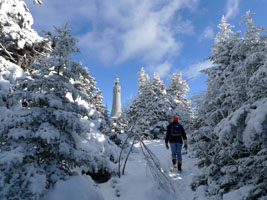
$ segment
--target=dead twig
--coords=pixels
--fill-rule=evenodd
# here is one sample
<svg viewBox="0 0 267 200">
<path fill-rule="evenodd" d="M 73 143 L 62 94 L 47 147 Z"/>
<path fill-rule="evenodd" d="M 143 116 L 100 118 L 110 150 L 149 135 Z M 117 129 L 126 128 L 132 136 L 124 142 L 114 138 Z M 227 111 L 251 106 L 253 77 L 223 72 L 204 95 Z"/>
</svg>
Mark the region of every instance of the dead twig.
<svg viewBox="0 0 267 200">
<path fill-rule="evenodd" d="M 18 63 L 17 62 L 13 57 L 9 51 L 1 44 L 3 43 L 0 43 L 0 46 L 3 50 L 9 57 L 14 63 Z"/>
<path fill-rule="evenodd" d="M 129 134 L 122 145 L 119 157 L 118 164 L 118 175 L 120 178 L 120 171 L 121 161 L 122 153 L 124 148 L 127 143 L 128 139 L 132 136 Z"/>
<path fill-rule="evenodd" d="M 132 151 L 133 145 L 134 145 L 137 138 L 138 137 L 134 137 L 132 144 L 129 151 L 128 152 L 128 153 L 125 160 L 122 172 L 122 175 L 126 174 L 125 173 L 126 164 L 130 154 Z"/>
<path fill-rule="evenodd" d="M 160 165 L 160 163 L 158 159 L 152 151 L 144 144 L 143 139 L 140 139 L 140 145 L 148 166 L 153 177 L 159 183 L 160 187 L 164 189 L 167 192 L 174 195 L 175 197 L 176 191 L 172 181 L 169 176 Z"/>
</svg>

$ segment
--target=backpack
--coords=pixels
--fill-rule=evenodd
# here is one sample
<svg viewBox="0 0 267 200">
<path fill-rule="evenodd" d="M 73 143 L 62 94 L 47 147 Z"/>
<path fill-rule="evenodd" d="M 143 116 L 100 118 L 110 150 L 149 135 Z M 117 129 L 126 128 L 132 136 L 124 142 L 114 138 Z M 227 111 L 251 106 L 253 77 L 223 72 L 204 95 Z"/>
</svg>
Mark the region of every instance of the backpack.
<svg viewBox="0 0 267 200">
<path fill-rule="evenodd" d="M 181 129 L 180 124 L 174 123 L 176 124 L 172 124 L 171 129 L 171 135 L 174 136 L 182 136 L 181 131 Z"/>
</svg>

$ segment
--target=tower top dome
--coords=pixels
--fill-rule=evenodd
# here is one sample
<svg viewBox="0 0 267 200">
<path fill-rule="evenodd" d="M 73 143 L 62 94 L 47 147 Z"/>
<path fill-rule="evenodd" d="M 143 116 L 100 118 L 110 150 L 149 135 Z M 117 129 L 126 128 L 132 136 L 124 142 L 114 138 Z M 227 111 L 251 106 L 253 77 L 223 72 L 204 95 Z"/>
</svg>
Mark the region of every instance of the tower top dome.
<svg viewBox="0 0 267 200">
<path fill-rule="evenodd" d="M 116 76 L 114 81 L 116 85 L 117 84 L 119 83 L 119 78 Z"/>
</svg>

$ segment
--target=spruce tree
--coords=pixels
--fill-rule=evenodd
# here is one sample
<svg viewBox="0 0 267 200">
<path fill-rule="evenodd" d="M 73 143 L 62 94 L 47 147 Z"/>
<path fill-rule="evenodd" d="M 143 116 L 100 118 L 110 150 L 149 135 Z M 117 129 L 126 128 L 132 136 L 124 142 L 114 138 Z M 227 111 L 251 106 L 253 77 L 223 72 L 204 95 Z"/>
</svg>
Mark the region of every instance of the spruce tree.
<svg viewBox="0 0 267 200">
<path fill-rule="evenodd" d="M 207 90 L 199 111 L 202 122 L 200 128 L 196 130 L 193 139 L 195 143 L 194 147 L 196 156 L 200 159 L 199 166 L 203 168 L 203 173 L 195 178 L 192 184 L 192 188 L 195 189 L 201 185 L 206 185 L 206 195 L 214 198 L 223 199 L 227 199 L 229 194 L 235 190 L 243 191 L 239 199 L 255 199 L 266 196 L 267 187 L 264 180 L 266 180 L 266 166 L 264 160 L 267 160 L 267 144 L 266 139 L 267 125 L 267 114 L 266 73 L 266 34 L 260 34 L 263 29 L 254 26 L 250 11 L 249 10 L 243 18 L 243 22 L 247 24 L 248 28 L 243 38 L 239 33 L 234 34 L 230 31 L 230 27 L 224 17 L 219 27 L 222 30 L 217 35 L 212 49 L 213 55 L 208 58 L 218 66 L 205 70 L 208 75 L 207 86 Z"/>
<path fill-rule="evenodd" d="M 154 139 L 163 137 L 166 133 L 166 129 L 173 116 L 179 115 L 182 120 L 183 125 L 188 124 L 188 128 L 193 116 L 192 108 L 189 100 L 184 96 L 189 89 L 185 81 L 183 81 L 180 74 L 173 74 L 171 77 L 171 82 L 167 91 L 165 85 L 157 73 L 154 73 L 152 81 L 150 81 L 149 76 L 145 72 L 143 67 L 138 74 L 138 82 L 139 86 L 138 93 L 138 97 L 133 100 L 132 104 L 127 112 L 128 117 L 130 126 L 132 131 L 141 135 Z"/>
<path fill-rule="evenodd" d="M 191 129 L 191 125 L 192 121 L 194 118 L 194 114 L 192 108 L 191 102 L 186 96 L 189 90 L 189 87 L 185 80 L 182 79 L 182 74 L 180 73 L 173 73 L 170 77 L 170 79 L 167 91 L 167 95 L 168 101 L 171 106 L 171 110 L 169 111 L 168 118 L 172 119 L 171 118 L 176 115 L 179 117 L 179 120 L 186 130 Z"/>
<path fill-rule="evenodd" d="M 33 19 L 31 15 L 27 6 L 23 0 L 2 0 L 0 3 L 0 14 L 1 12 L 0 21 L 0 56 L 13 63 L 19 66 L 23 69 L 27 69 L 27 68 L 36 58 L 40 56 L 47 47 L 46 42 L 43 38 L 38 35 L 36 31 L 31 28 L 33 23 Z M 35 0 L 35 3 L 41 3 L 41 1 Z"/>
<path fill-rule="evenodd" d="M 23 68 L 25 69 L 37 58 L 41 56 L 45 48 L 47 47 L 46 42 L 43 38 L 38 35 L 36 31 L 31 28 L 33 21 L 32 17 L 24 1 L 18 0 L 2 0 L 0 3 L 0 14 L 1 12 L 0 21 L 0 105 L 1 113 L 3 113 L 2 118 L 5 118 L 5 114 L 7 110 L 7 95 L 11 86 L 15 83 L 16 79 L 24 76 Z"/>
<path fill-rule="evenodd" d="M 127 112 L 127 115 L 129 119 L 129 125 L 131 130 L 136 134 L 143 135 L 148 138 L 158 138 L 165 134 L 166 128 L 168 121 L 166 113 L 168 105 L 165 98 L 166 92 L 165 84 L 161 81 L 159 75 L 155 73 L 154 74 L 152 81 L 150 81 L 149 76 L 145 72 L 142 67 L 141 70 L 138 74 L 138 82 L 139 86 L 138 93 L 138 97 L 133 100 L 132 104 Z"/>
<path fill-rule="evenodd" d="M 80 170 L 92 173 L 96 173 L 104 169 L 109 172 L 111 168 L 109 160 L 113 152 L 109 149 L 108 145 L 104 148 L 99 147 L 98 140 L 94 136 L 97 132 L 96 118 L 94 113 L 97 113 L 96 108 L 91 102 L 94 92 L 95 87 L 90 80 L 94 80 L 89 75 L 88 71 L 79 63 L 72 60 L 71 53 L 79 51 L 75 45 L 77 41 L 70 33 L 70 31 L 65 27 L 62 29 L 56 28 L 57 35 L 48 34 L 46 35 L 53 46 L 53 48 L 48 58 L 41 58 L 37 60 L 31 65 L 29 69 L 32 73 L 26 75 L 26 77 L 20 80 L 14 85 L 12 93 L 9 94 L 7 100 L 10 111 L 0 123 L 0 167 L 1 171 L 0 178 L 0 198 L 15 199 L 39 199 L 47 189 L 52 187 L 59 180 L 65 180 L 71 175 L 74 168 L 79 168 Z M 85 91 L 80 89 L 86 84 L 89 88 Z"/>
</svg>

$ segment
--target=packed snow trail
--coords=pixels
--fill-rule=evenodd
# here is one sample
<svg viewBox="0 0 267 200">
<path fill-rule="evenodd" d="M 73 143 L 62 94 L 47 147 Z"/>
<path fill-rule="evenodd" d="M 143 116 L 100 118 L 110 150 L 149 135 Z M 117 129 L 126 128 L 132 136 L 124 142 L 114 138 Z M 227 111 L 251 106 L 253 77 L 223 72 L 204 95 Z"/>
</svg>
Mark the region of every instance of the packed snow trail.
<svg viewBox="0 0 267 200">
<path fill-rule="evenodd" d="M 105 200 L 154 200 L 172 200 L 176 199 L 191 200 L 194 198 L 194 192 L 190 189 L 190 185 L 192 178 L 198 171 L 197 167 L 194 166 L 195 161 L 187 156 L 189 155 L 183 155 L 183 160 L 182 173 L 178 173 L 178 171 L 170 170 L 172 167 L 171 156 L 171 152 L 165 148 L 164 141 L 155 140 L 153 141 L 145 141 L 145 143 L 152 152 L 157 156 L 160 161 L 162 168 L 166 170 L 173 181 L 175 187 L 176 193 L 175 195 L 171 195 L 162 189 L 153 178 L 146 164 L 146 160 L 145 160 L 141 151 L 140 144 L 136 144 L 132 154 L 131 154 L 126 167 L 125 175 L 122 175 L 121 178 L 115 177 L 106 183 L 100 185 L 100 190 L 104 196 Z"/>
</svg>

